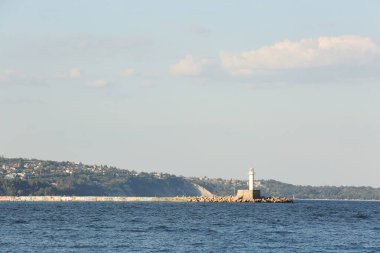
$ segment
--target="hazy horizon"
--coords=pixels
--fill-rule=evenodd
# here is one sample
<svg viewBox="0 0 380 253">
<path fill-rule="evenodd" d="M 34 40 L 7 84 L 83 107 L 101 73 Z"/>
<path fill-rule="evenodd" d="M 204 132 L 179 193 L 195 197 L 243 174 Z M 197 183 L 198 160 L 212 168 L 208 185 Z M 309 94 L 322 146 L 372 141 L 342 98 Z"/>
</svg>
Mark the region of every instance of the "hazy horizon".
<svg viewBox="0 0 380 253">
<path fill-rule="evenodd" d="M 247 179 L 248 168 L 255 167 L 257 179 L 273 179 L 287 183 L 302 185 L 343 185 L 380 187 L 380 98 L 380 30 L 379 1 L 274 1 L 193 1 L 186 4 L 173 1 L 32 1 L 0 1 L 0 156 L 16 157 L 110 165 L 125 169 L 141 171 L 158 171 L 184 176 Z"/>
</svg>

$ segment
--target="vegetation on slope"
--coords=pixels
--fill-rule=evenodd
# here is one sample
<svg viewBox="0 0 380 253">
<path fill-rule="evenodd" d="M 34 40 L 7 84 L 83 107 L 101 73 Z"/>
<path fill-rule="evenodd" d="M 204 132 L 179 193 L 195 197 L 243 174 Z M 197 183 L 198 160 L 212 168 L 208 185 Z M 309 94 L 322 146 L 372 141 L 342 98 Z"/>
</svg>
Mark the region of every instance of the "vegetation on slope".
<svg viewBox="0 0 380 253">
<path fill-rule="evenodd" d="M 288 184 L 273 180 L 260 180 L 255 182 L 257 189 L 260 189 L 263 196 L 274 196 L 293 197 L 301 199 L 357 199 L 376 200 L 380 200 L 380 188 L 367 187 L 341 186 L 305 186 Z M 232 195 L 239 189 L 247 189 L 247 181 L 200 178 L 191 178 L 190 181 L 198 184 L 217 195 Z"/>
<path fill-rule="evenodd" d="M 113 167 L 93 165 L 86 165 L 79 163 L 47 161 L 43 161 L 32 159 L 12 159 L 0 158 L 0 195 L 76 195 L 80 196 L 91 195 L 116 196 L 167 196 L 200 195 L 199 191 L 192 183 L 181 177 L 177 177 L 173 175 L 161 173 L 139 173 L 135 171 L 123 170 Z"/>
</svg>

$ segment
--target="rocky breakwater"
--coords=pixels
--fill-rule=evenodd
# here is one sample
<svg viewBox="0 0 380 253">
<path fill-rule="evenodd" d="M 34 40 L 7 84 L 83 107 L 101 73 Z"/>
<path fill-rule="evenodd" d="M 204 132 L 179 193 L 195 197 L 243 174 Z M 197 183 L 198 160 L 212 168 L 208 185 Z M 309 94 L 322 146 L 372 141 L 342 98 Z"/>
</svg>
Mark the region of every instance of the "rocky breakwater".
<svg viewBox="0 0 380 253">
<path fill-rule="evenodd" d="M 291 198 L 279 197 L 266 197 L 255 199 L 245 199 L 241 197 L 235 196 L 192 196 L 194 197 L 189 197 L 187 198 L 187 202 L 206 202 L 227 203 L 239 202 L 264 203 L 293 203 L 293 199 Z"/>
</svg>

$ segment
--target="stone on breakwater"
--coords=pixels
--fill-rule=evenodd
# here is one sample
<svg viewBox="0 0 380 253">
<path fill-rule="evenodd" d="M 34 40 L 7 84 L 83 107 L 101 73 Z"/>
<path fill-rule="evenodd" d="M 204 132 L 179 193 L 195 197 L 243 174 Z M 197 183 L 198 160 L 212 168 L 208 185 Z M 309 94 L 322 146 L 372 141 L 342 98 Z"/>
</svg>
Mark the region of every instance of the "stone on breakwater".
<svg viewBox="0 0 380 253">
<path fill-rule="evenodd" d="M 12 201 L 21 202 L 141 202 L 145 201 L 154 202 L 208 202 L 223 203 L 246 202 L 253 202 L 276 203 L 292 203 L 293 199 L 290 198 L 276 197 L 253 199 L 245 199 L 240 196 L 203 196 L 181 197 L 133 197 L 101 196 L 0 196 L 0 202 L 14 202 Z"/>
<path fill-rule="evenodd" d="M 293 199 L 289 198 L 279 197 L 261 198 L 257 199 L 244 199 L 243 197 L 239 196 L 214 196 L 210 197 L 206 196 L 195 196 L 193 197 L 188 197 L 187 200 L 189 202 L 217 202 L 221 203 L 226 202 L 230 203 L 231 202 L 254 202 L 275 203 L 293 203 Z"/>
</svg>

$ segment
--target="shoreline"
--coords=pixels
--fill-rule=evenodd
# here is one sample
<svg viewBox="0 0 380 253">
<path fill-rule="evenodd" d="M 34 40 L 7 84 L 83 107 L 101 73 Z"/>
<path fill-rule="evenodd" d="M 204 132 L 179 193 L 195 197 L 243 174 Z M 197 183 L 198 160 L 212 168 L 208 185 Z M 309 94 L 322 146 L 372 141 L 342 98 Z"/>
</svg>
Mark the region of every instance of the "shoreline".
<svg viewBox="0 0 380 253">
<path fill-rule="evenodd" d="M 232 196 L 188 196 L 166 197 L 142 197 L 120 196 L 0 196 L 0 202 L 175 202 L 210 203 L 242 203 L 246 202 L 267 203 L 292 203 L 293 199 L 289 198 L 273 197 L 268 198 L 248 199 L 243 199 L 242 197 Z"/>
<path fill-rule="evenodd" d="M 113 196 L 0 196 L 0 202 L 187 202 L 187 197 L 147 197 Z"/>
<path fill-rule="evenodd" d="M 237 198 L 234 196 L 187 196 L 165 197 L 144 197 L 122 196 L 0 196 L 0 202 L 193 202 L 191 203 L 197 202 L 202 203 L 206 202 L 233 203 L 243 202 L 268 203 L 290 203 L 300 201 L 339 201 L 362 202 L 380 202 L 380 200 L 358 199 L 307 199 L 274 197 L 255 199 L 250 200 Z"/>
</svg>

